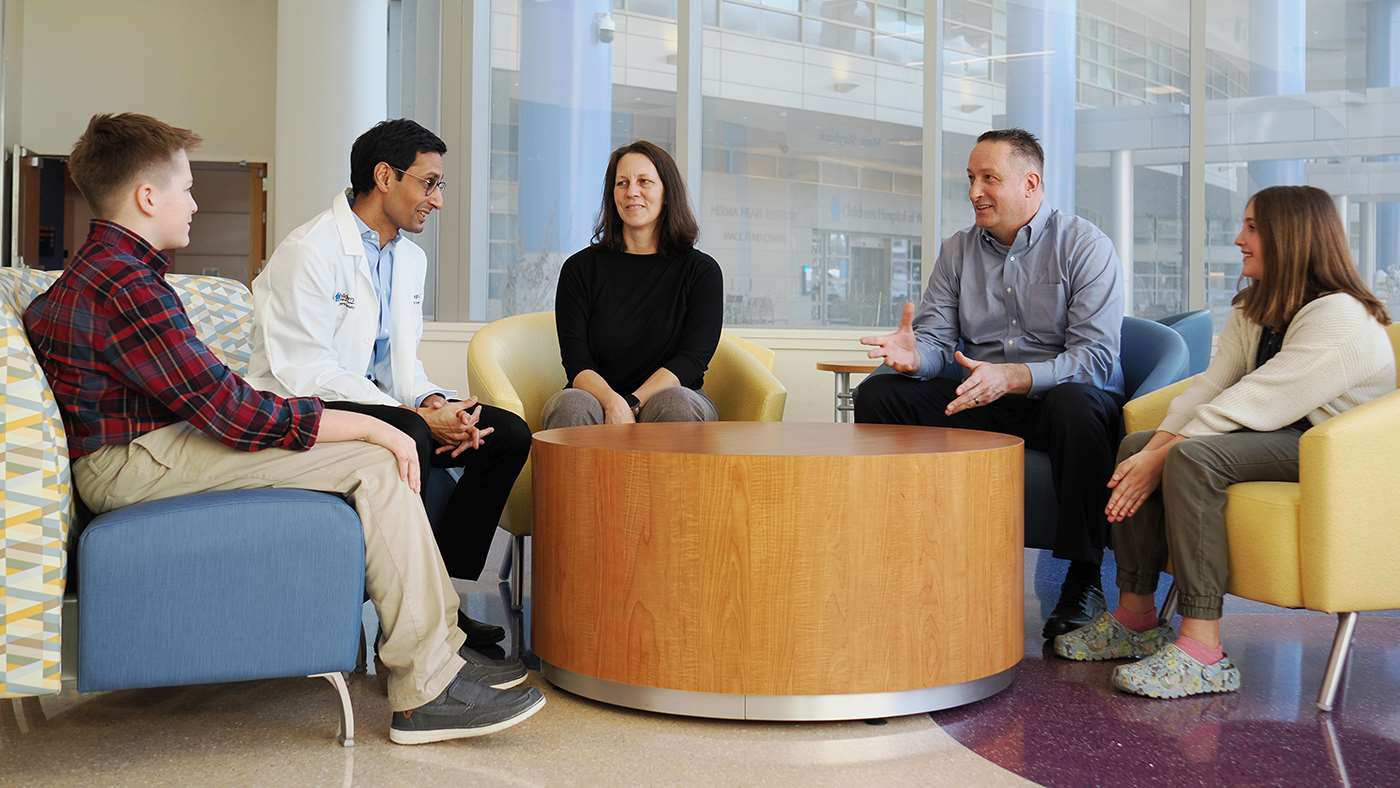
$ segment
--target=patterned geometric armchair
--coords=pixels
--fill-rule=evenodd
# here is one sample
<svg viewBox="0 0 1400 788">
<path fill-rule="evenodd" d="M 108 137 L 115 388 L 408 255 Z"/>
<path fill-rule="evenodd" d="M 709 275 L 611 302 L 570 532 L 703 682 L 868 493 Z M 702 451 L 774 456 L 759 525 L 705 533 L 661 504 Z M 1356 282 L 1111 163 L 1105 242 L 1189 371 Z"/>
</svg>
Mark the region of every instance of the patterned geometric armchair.
<svg viewBox="0 0 1400 788">
<path fill-rule="evenodd" d="M 355 511 L 337 496 L 297 490 L 256 490 L 192 495 L 142 503 L 78 522 L 64 430 L 52 393 L 24 334 L 21 315 L 31 300 L 55 281 L 56 273 L 0 268 L 0 328 L 5 342 L 0 362 L 0 446 L 6 471 L 0 483 L 0 698 L 55 693 L 75 672 L 79 692 L 295 676 L 323 676 L 339 689 L 343 744 L 353 744 L 353 715 L 342 672 L 354 669 L 358 653 L 363 586 L 363 536 Z M 246 373 L 252 300 L 243 284 L 220 278 L 171 275 L 166 278 L 179 294 L 200 337 L 235 372 Z M 77 666 L 62 664 L 63 637 L 77 640 Z"/>
</svg>

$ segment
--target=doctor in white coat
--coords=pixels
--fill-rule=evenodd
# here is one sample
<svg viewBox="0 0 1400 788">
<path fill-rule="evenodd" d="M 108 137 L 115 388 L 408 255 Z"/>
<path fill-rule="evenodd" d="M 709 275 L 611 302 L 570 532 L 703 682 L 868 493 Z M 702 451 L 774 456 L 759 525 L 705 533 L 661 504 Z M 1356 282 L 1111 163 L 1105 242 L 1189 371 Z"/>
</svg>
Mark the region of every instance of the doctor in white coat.
<svg viewBox="0 0 1400 788">
<path fill-rule="evenodd" d="M 426 468 L 463 467 L 464 471 L 441 514 L 427 506 L 445 564 L 452 577 L 475 579 L 480 573 L 509 493 L 527 457 L 531 435 L 524 421 L 508 411 L 453 399 L 454 392 L 430 382 L 419 359 L 426 262 L 423 250 L 403 234 L 421 232 L 429 215 L 442 206 L 445 192 L 442 139 L 411 120 L 384 121 L 357 138 L 351 150 L 351 189 L 333 196 L 329 208 L 286 236 L 253 282 L 254 320 L 249 383 L 285 396 L 316 396 L 330 407 L 366 413 L 392 424 L 416 440 L 425 477 L 423 488 L 425 507 L 435 486 L 451 480 L 446 474 L 428 474 Z M 499 642 L 505 634 L 502 628 L 458 616 L 471 646 Z"/>
</svg>

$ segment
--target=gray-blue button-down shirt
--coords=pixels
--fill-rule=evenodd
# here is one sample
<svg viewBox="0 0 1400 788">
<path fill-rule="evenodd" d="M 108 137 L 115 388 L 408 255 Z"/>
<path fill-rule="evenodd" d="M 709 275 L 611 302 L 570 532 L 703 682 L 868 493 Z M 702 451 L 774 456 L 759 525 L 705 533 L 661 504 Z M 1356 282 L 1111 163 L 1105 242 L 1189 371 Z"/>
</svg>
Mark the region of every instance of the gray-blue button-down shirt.
<svg viewBox="0 0 1400 788">
<path fill-rule="evenodd" d="M 922 363 L 914 377 L 929 379 L 959 369 L 952 357 L 960 342 L 967 357 L 988 362 L 1027 364 L 1032 376 L 1031 396 L 1039 396 L 1057 385 L 1070 382 L 1087 383 L 1120 396 L 1124 390 L 1119 354 L 1124 305 L 1120 282 L 1121 265 L 1109 238 L 1088 220 L 1042 206 L 1028 225 L 1019 230 L 1010 248 L 1000 243 L 989 232 L 975 226 L 955 234 L 943 242 L 913 326 Z"/>
</svg>

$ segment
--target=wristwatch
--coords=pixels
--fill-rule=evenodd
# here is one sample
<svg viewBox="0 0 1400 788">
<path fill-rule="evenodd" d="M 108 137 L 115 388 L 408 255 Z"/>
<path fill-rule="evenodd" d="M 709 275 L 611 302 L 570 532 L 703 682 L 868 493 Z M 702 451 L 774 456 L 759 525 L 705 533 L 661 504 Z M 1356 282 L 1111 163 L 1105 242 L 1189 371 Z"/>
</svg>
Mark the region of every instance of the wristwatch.
<svg viewBox="0 0 1400 788">
<path fill-rule="evenodd" d="M 628 393 L 623 395 L 624 400 L 632 412 L 634 417 L 634 418 L 638 417 L 641 409 L 641 403 L 634 393 Z"/>
</svg>

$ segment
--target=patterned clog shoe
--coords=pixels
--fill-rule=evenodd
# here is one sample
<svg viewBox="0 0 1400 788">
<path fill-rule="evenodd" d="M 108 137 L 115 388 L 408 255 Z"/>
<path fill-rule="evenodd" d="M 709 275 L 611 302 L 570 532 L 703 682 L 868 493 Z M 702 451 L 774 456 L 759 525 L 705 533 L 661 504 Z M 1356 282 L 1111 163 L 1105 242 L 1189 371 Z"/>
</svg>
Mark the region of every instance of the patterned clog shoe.
<svg viewBox="0 0 1400 788">
<path fill-rule="evenodd" d="M 1124 692 L 1155 698 L 1178 698 L 1202 694 L 1238 691 L 1240 684 L 1240 673 L 1227 656 L 1209 666 L 1198 661 L 1174 643 L 1170 643 L 1153 655 L 1132 664 L 1115 667 L 1112 679 L 1114 687 Z"/>
<path fill-rule="evenodd" d="M 1129 658 L 1140 658 L 1150 656 L 1175 639 L 1175 632 L 1169 625 L 1161 625 L 1139 633 L 1129 629 L 1110 613 L 1101 613 L 1090 623 L 1055 638 L 1054 651 L 1059 657 L 1079 661 L 1096 661 Z"/>
</svg>

